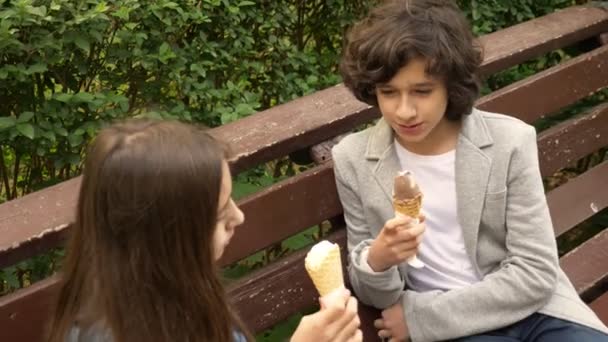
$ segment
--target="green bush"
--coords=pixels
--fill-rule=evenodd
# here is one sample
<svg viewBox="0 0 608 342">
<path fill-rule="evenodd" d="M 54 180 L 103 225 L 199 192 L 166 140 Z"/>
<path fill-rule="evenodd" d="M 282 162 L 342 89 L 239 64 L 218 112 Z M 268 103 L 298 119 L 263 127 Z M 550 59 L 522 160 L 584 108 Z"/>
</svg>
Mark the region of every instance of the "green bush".
<svg viewBox="0 0 608 342">
<path fill-rule="evenodd" d="M 143 113 L 205 123 L 210 126 L 217 126 L 338 82 L 336 67 L 345 26 L 365 11 L 367 2 L 356 3 L 348 0 L 322 1 L 239 1 L 217 0 L 194 1 L 80 0 L 26 1 L 4 1 L 0 8 L 0 126 L 2 189 L 0 196 L 9 199 L 77 174 L 84 146 L 102 125 L 113 120 Z"/>
</svg>

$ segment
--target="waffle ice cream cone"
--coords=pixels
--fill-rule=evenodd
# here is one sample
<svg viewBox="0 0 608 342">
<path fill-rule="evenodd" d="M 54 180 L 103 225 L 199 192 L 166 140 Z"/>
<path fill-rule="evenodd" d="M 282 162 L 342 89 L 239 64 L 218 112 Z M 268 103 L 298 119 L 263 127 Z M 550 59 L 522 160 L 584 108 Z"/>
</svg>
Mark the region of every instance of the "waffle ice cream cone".
<svg viewBox="0 0 608 342">
<path fill-rule="evenodd" d="M 325 240 L 318 243 L 309 251 L 305 260 L 305 267 L 321 297 L 325 297 L 339 289 L 343 289 L 344 285 L 341 258 L 339 245 Z"/>
<path fill-rule="evenodd" d="M 409 216 L 419 223 L 419 218 L 421 210 L 423 195 L 415 181 L 410 171 L 403 171 L 396 176 L 394 181 L 393 196 L 393 206 L 396 217 L 401 216 Z M 407 261 L 409 265 L 415 268 L 421 268 L 425 266 L 415 255 Z"/>
<path fill-rule="evenodd" d="M 399 214 L 411 217 L 417 220 L 420 215 L 421 208 L 422 204 L 422 193 L 420 193 L 413 198 L 409 199 L 393 199 L 393 206 L 396 214 Z"/>
</svg>

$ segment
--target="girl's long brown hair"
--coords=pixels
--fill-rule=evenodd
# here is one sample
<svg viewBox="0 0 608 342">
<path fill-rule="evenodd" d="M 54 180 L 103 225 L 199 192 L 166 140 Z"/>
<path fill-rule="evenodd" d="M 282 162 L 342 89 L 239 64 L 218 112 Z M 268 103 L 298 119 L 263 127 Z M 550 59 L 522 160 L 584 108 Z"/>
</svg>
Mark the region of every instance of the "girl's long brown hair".
<svg viewBox="0 0 608 342">
<path fill-rule="evenodd" d="M 212 240 L 215 227 L 225 151 L 214 139 L 197 128 L 176 122 L 133 120 L 102 130 L 89 149 L 81 185 L 75 222 L 71 229 L 68 252 L 63 268 L 62 283 L 50 329 L 50 342 L 64 342 L 72 327 L 78 326 L 81 331 L 98 327 L 116 342 L 145 341 L 232 341 L 234 329 L 242 331 L 242 326 L 229 308 L 213 254 Z"/>
</svg>

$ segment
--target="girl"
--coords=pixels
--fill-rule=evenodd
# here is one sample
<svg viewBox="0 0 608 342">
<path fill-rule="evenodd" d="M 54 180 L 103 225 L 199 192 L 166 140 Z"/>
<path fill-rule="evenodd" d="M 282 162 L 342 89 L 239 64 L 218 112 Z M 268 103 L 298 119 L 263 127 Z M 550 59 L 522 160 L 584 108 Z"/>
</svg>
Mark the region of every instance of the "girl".
<svg viewBox="0 0 608 342">
<path fill-rule="evenodd" d="M 50 342 L 77 341 L 121 342 L 142 341 L 254 341 L 230 306 L 220 280 L 216 262 L 221 256 L 237 226 L 244 222 L 244 216 L 231 197 L 231 177 L 226 159 L 226 151 L 209 135 L 196 128 L 178 122 L 134 120 L 103 129 L 88 151 L 79 197 L 76 218 L 72 230 L 63 271 L 63 279 L 50 332 Z M 361 341 L 355 299 L 344 293 L 344 300 L 349 302 L 346 308 L 329 307 L 303 318 L 291 341 Z"/>
</svg>

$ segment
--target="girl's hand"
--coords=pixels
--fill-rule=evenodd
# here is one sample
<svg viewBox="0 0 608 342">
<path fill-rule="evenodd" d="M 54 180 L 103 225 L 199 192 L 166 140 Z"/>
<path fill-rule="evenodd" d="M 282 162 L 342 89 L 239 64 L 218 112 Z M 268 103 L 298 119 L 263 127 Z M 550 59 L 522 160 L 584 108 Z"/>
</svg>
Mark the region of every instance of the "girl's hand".
<svg viewBox="0 0 608 342">
<path fill-rule="evenodd" d="M 360 321 L 357 312 L 357 300 L 350 296 L 349 290 L 345 290 L 342 294 L 346 307 L 334 305 L 326 305 L 321 301 L 321 310 L 316 313 L 309 315 L 303 317 L 299 325 L 291 339 L 291 342 L 307 342 L 311 341 L 318 342 L 328 342 L 332 341 L 345 342 L 357 342 L 362 341 L 362 333 L 359 329 Z"/>
</svg>

